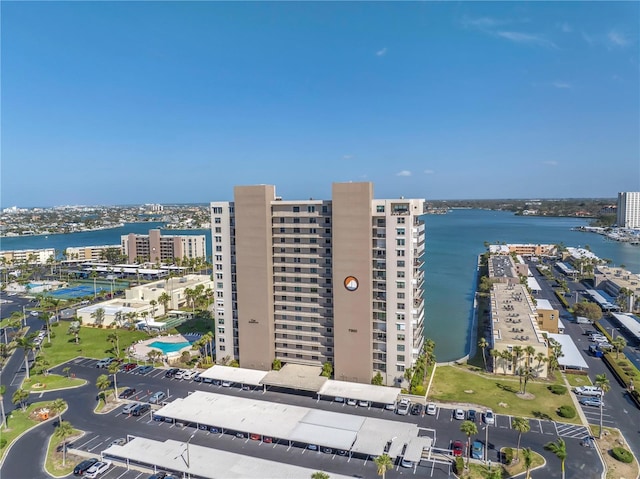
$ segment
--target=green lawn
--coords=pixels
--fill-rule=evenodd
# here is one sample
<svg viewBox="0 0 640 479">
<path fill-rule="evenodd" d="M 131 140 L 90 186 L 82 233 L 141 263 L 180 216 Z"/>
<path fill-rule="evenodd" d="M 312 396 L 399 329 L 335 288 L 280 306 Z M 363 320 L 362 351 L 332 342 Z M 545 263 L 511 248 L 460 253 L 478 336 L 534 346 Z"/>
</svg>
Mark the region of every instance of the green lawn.
<svg viewBox="0 0 640 479">
<path fill-rule="evenodd" d="M 37 375 L 32 375 L 29 379 L 25 379 L 21 387 L 31 392 L 38 392 L 69 388 L 83 385 L 87 382 L 81 379 L 71 378 L 54 374 L 44 375 L 41 374 Z M 46 387 L 34 387 L 34 385 L 43 385 Z"/>
<path fill-rule="evenodd" d="M 76 458 L 68 454 L 68 449 L 64 457 L 66 463 L 63 465 L 62 439 L 52 434 L 49 442 L 45 464 L 45 470 L 51 475 L 55 477 L 61 477 L 66 476 L 72 472 L 76 464 Z M 73 442 L 74 438 L 78 438 L 82 435 L 82 431 L 74 429 L 72 435 L 65 440 L 68 444 Z"/>
<path fill-rule="evenodd" d="M 579 423 L 579 418 L 569 419 L 561 418 L 555 411 L 562 405 L 574 406 L 569 394 L 559 395 L 552 394 L 547 388 L 550 383 L 539 381 L 527 383 L 527 392 L 534 395 L 536 399 L 521 399 L 515 394 L 519 389 L 519 380 L 499 375 L 478 374 L 456 366 L 443 366 L 437 368 L 429 399 L 443 402 L 468 403 L 493 409 L 496 413 L 544 419 L 560 420 L 567 422 Z M 557 384 L 564 384 L 562 380 Z"/>
<path fill-rule="evenodd" d="M 7 413 L 7 417 L 8 429 L 2 428 L 2 432 L 1 437 L 7 440 L 6 444 L 0 450 L 0 459 L 4 458 L 4 456 L 8 448 L 17 437 L 25 431 L 42 422 L 31 418 L 28 416 L 35 410 L 47 406 L 50 402 L 38 402 L 29 405 L 26 411 L 22 411 L 22 409 L 17 409 Z"/>
<path fill-rule="evenodd" d="M 119 338 L 119 344 L 121 351 L 125 351 L 133 343 L 139 340 L 149 338 L 148 334 L 143 331 L 131 331 L 120 329 L 116 330 L 112 329 L 104 329 L 82 326 L 79 335 L 80 341 L 77 345 L 74 340 L 74 335 L 67 335 L 67 324 L 63 322 L 59 327 L 54 328 L 56 334 L 52 341 L 52 347 L 43 347 L 42 352 L 49 364 L 50 368 L 67 361 L 78 356 L 84 356 L 98 359 L 109 356 L 113 356 L 112 345 L 107 339 L 108 335 L 117 331 Z M 121 357 L 125 357 L 122 352 Z"/>
<path fill-rule="evenodd" d="M 573 387 L 589 385 L 592 385 L 590 378 L 586 375 L 582 375 L 566 374 L 566 377 L 570 385 Z"/>
</svg>

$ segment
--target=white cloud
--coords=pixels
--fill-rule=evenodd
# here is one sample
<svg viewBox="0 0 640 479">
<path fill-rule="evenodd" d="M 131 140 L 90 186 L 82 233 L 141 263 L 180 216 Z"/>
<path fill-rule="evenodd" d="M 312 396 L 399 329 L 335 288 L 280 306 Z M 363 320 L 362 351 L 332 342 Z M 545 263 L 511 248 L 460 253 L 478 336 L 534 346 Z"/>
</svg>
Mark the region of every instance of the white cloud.
<svg viewBox="0 0 640 479">
<path fill-rule="evenodd" d="M 396 174 L 396 176 L 400 176 L 407 177 L 412 175 L 411 171 L 407 170 L 402 170 Z"/>
<path fill-rule="evenodd" d="M 615 30 L 611 30 L 607 35 L 607 39 L 610 44 L 616 46 L 622 46 L 620 47 L 626 46 L 630 43 L 629 39 L 622 33 Z"/>
<path fill-rule="evenodd" d="M 343 154 L 343 159 L 348 160 L 353 158 L 354 156 L 349 154 L 345 154 L 344 156 Z"/>
<path fill-rule="evenodd" d="M 487 17 L 471 18 L 466 16 L 461 19 L 462 26 L 466 28 L 474 28 L 484 30 L 508 23 L 507 21 L 503 20 L 496 19 L 491 17 Z"/>
<path fill-rule="evenodd" d="M 376 53 L 377 56 L 383 56 L 387 54 L 388 49 L 385 47 L 380 50 L 379 49 Z"/>
<path fill-rule="evenodd" d="M 430 175 L 435 173 L 435 171 L 430 169 L 426 169 L 425 171 L 424 169 L 424 174 Z"/>
<path fill-rule="evenodd" d="M 546 160 L 548 161 L 544 161 L 543 164 L 554 167 L 558 165 L 557 161 L 553 160 Z"/>
<path fill-rule="evenodd" d="M 572 85 L 570 83 L 561 81 L 554 81 L 553 83 L 552 81 L 552 86 L 559 89 L 567 89 L 572 88 Z"/>
<path fill-rule="evenodd" d="M 569 23 L 565 22 L 562 23 L 558 25 L 558 27 L 563 33 L 570 33 L 574 30 L 573 29 Z"/>
<path fill-rule="evenodd" d="M 524 33 L 520 32 L 510 31 L 499 31 L 494 34 L 500 37 L 511 41 L 516 43 L 534 45 L 547 47 L 556 48 L 556 45 L 551 41 L 541 35 Z"/>
</svg>

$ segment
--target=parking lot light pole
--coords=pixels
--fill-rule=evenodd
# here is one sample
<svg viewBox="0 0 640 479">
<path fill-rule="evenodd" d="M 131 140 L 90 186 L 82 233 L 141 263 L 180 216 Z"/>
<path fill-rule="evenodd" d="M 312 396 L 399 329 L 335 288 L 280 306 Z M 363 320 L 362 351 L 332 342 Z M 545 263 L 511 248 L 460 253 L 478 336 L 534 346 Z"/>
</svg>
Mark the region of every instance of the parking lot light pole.
<svg viewBox="0 0 640 479">
<path fill-rule="evenodd" d="M 485 427 L 485 440 L 484 455 L 484 459 L 485 463 L 487 462 L 488 446 L 489 448 L 488 439 L 489 426 L 488 423 Z"/>
</svg>

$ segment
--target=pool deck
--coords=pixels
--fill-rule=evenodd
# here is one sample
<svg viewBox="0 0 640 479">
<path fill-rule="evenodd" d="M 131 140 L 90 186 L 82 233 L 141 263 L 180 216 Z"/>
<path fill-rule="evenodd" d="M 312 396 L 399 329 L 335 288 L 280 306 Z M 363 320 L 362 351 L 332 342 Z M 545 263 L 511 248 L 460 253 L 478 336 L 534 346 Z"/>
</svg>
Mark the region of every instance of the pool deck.
<svg viewBox="0 0 640 479">
<path fill-rule="evenodd" d="M 194 341 L 198 339 L 200 335 L 196 334 L 183 335 L 181 334 L 155 337 L 143 340 L 140 341 L 131 345 L 131 350 L 130 352 L 131 356 L 141 360 L 147 360 L 149 356 L 147 356 L 150 351 L 159 351 L 164 354 L 164 353 L 161 349 L 149 346 L 152 343 L 158 341 L 168 343 L 177 343 Z M 177 351 L 168 353 L 167 356 L 179 356 L 183 351 L 192 349 L 190 344 Z"/>
</svg>

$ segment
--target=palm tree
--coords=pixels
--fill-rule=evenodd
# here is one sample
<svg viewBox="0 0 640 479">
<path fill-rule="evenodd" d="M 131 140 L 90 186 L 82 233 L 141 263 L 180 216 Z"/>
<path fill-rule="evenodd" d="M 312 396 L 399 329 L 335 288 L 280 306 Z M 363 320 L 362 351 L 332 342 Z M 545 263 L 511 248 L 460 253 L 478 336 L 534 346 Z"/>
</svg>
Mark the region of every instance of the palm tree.
<svg viewBox="0 0 640 479">
<path fill-rule="evenodd" d="M 209 346 L 209 353 L 211 357 L 211 362 L 213 363 L 214 354 L 213 347 L 213 342 L 215 338 L 214 334 L 212 331 L 208 331 L 201 337 L 206 340 Z"/>
<path fill-rule="evenodd" d="M 99 375 L 96 381 L 96 386 L 99 390 L 100 392 L 100 396 L 106 403 L 106 397 L 104 393 L 110 386 L 111 382 L 106 374 Z"/>
<path fill-rule="evenodd" d="M 29 392 L 21 388 L 15 391 L 12 397 L 12 403 L 20 406 L 23 411 L 26 411 L 27 401 L 29 397 Z"/>
<path fill-rule="evenodd" d="M 600 419 L 599 440 L 602 436 L 603 422 L 603 402 L 604 396 L 610 389 L 610 383 L 608 379 L 604 373 L 596 375 L 595 380 L 595 385 L 601 389 L 600 402 Z"/>
<path fill-rule="evenodd" d="M 26 373 L 26 379 L 30 379 L 29 370 L 29 352 L 34 351 L 36 347 L 32 340 L 34 337 L 34 335 L 29 335 L 17 339 L 16 344 L 17 342 L 17 347 L 22 348 L 24 352 L 25 369 Z"/>
<path fill-rule="evenodd" d="M 171 299 L 169 295 L 165 292 L 164 292 L 158 297 L 158 301 L 163 305 L 164 313 L 166 315 L 168 311 L 168 305 Z"/>
<path fill-rule="evenodd" d="M 561 461 L 561 467 L 562 479 L 565 479 L 565 462 L 567 455 L 566 445 L 563 439 L 559 437 L 556 442 L 550 442 L 545 444 L 544 448 L 550 451 L 556 455 Z"/>
<path fill-rule="evenodd" d="M 116 357 L 120 357 L 119 339 L 119 335 L 117 331 L 114 331 L 109 334 L 106 339 L 107 341 L 111 342 L 112 346 L 113 349 Z"/>
<path fill-rule="evenodd" d="M 530 471 L 533 461 L 533 454 L 531 448 L 524 448 L 523 450 L 523 454 L 524 464 L 526 472 L 526 476 L 525 479 L 530 479 Z"/>
<path fill-rule="evenodd" d="M 8 425 L 7 424 L 7 419 L 4 407 L 4 395 L 6 392 L 6 385 L 0 385 L 0 409 L 2 417 L 2 421 L 0 425 L 0 426 L 4 425 L 5 429 Z"/>
<path fill-rule="evenodd" d="M 117 385 L 117 373 L 120 368 L 120 364 L 116 361 L 114 361 L 109 364 L 108 369 L 109 375 L 110 373 L 113 377 L 114 389 L 114 398 L 117 402 L 119 401 L 117 393 L 118 390 Z"/>
<path fill-rule="evenodd" d="M 501 357 L 501 352 L 496 349 L 491 349 L 489 353 L 492 358 L 493 358 L 492 365 L 492 371 L 495 375 L 496 371 L 496 368 L 497 364 L 496 360 Z"/>
<path fill-rule="evenodd" d="M 537 368 L 539 371 L 542 363 L 547 361 L 548 360 L 546 355 L 542 352 L 538 352 L 535 357 L 535 358 L 538 363 Z"/>
<path fill-rule="evenodd" d="M 393 461 L 390 456 L 386 454 L 382 454 L 374 459 L 374 461 L 377 467 L 377 474 L 384 479 L 387 471 L 393 467 Z"/>
<path fill-rule="evenodd" d="M 471 444 L 470 439 L 472 435 L 477 435 L 478 431 L 476 423 L 468 420 L 464 420 L 460 427 L 461 432 L 467 435 L 467 466 L 468 468 L 470 458 L 470 454 Z M 487 447 L 487 445 L 484 446 Z"/>
<path fill-rule="evenodd" d="M 90 314 L 91 318 L 93 318 L 96 325 L 102 325 L 104 321 L 105 317 L 105 309 L 101 307 L 99 308 L 98 308 Z"/>
<path fill-rule="evenodd" d="M 512 349 L 513 359 L 514 363 L 513 364 L 513 368 L 514 372 L 516 372 L 520 362 L 520 358 L 525 350 L 520 346 L 514 346 Z"/>
<path fill-rule="evenodd" d="M 526 366 L 529 367 L 531 366 L 532 359 L 536 352 L 534 347 L 531 345 L 529 345 L 525 347 L 526 359 Z"/>
<path fill-rule="evenodd" d="M 483 358 L 485 372 L 487 370 L 486 355 L 486 349 L 489 345 L 486 339 L 487 338 L 482 337 L 479 341 L 478 343 L 478 347 L 481 348 Z"/>
<path fill-rule="evenodd" d="M 58 425 L 55 430 L 54 435 L 62 439 L 63 451 L 63 466 L 65 466 L 66 460 L 66 439 L 74 433 L 73 426 L 67 421 L 60 421 Z"/>
<path fill-rule="evenodd" d="M 318 472 L 314 472 L 311 476 L 311 479 L 330 479 L 329 473 L 328 475 L 327 473 L 320 471 L 316 471 Z"/>
<path fill-rule="evenodd" d="M 519 461 L 519 451 L 520 447 L 521 437 L 523 433 L 529 432 L 530 428 L 530 423 L 526 418 L 520 417 L 514 417 L 512 421 L 512 428 L 518 432 L 517 452 L 516 457 Z"/>
<path fill-rule="evenodd" d="M 507 365 L 512 361 L 512 354 L 509 350 L 505 350 L 500 353 L 501 354 L 503 373 L 503 375 L 507 375 L 506 374 Z"/>
<path fill-rule="evenodd" d="M 535 379 L 536 375 L 535 370 L 534 372 L 533 368 L 527 366 L 527 367 L 522 368 L 523 370 L 522 376 L 523 380 L 523 388 L 522 393 L 526 395 L 526 390 L 527 384 L 529 380 Z"/>
<path fill-rule="evenodd" d="M 62 421 L 61 414 L 66 408 L 67 404 L 63 399 L 59 398 L 57 399 L 56 399 L 49 405 L 49 409 L 58 417 L 58 422 L 60 423 Z"/>
<path fill-rule="evenodd" d="M 149 303 L 151 305 L 152 309 L 151 314 L 152 318 L 155 318 L 155 315 L 156 307 L 158 303 L 156 300 L 152 299 Z"/>
<path fill-rule="evenodd" d="M 617 336 L 612 342 L 612 344 L 616 351 L 616 360 L 617 358 L 618 360 L 620 351 L 625 350 L 623 349 L 627 346 L 627 342 L 624 337 L 620 336 Z"/>
</svg>

